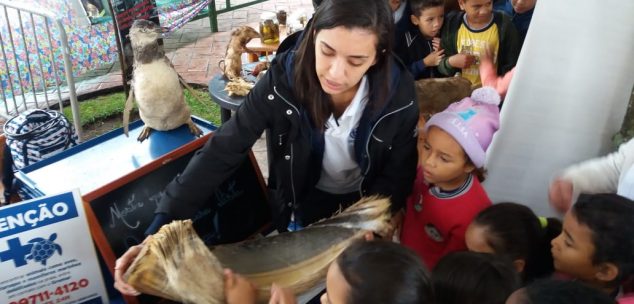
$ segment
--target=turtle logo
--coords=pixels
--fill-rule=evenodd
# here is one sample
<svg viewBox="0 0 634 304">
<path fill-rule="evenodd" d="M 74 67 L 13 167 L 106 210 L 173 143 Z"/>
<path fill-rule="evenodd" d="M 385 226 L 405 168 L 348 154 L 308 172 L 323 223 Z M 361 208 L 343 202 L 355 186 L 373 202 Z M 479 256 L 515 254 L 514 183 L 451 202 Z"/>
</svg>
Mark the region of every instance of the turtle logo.
<svg viewBox="0 0 634 304">
<path fill-rule="evenodd" d="M 28 243 L 33 245 L 30 251 L 30 254 L 26 256 L 26 260 L 33 260 L 41 263 L 45 266 L 48 259 L 57 251 L 61 256 L 62 252 L 62 248 L 60 245 L 53 242 L 57 237 L 57 233 L 52 233 L 48 239 L 41 238 L 37 238 L 31 239 Z"/>
</svg>

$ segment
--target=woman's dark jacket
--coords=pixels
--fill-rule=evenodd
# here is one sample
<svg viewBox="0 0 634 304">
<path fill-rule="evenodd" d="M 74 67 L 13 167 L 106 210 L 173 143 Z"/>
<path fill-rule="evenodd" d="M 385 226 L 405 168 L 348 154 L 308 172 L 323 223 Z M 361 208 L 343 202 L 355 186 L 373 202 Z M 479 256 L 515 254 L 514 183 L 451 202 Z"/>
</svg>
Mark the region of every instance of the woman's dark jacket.
<svg viewBox="0 0 634 304">
<path fill-rule="evenodd" d="M 269 174 L 268 187 L 270 191 L 269 202 L 276 227 L 286 227 L 291 213 L 319 180 L 323 153 L 323 133 L 313 130 L 306 112 L 295 98 L 292 89 L 292 77 L 294 62 L 294 50 L 278 55 L 270 69 L 251 91 L 233 117 L 221 126 L 203 147 L 193 157 L 181 175 L 168 184 L 156 212 L 172 219 L 191 218 L 208 200 L 215 189 L 237 169 L 247 157 L 251 147 L 266 129 L 270 130 L 267 142 L 269 153 Z M 401 65 L 392 60 L 391 79 L 379 79 L 390 83 L 389 99 L 382 108 L 374 111 L 374 103 L 370 100 L 359 123 L 355 144 L 355 155 L 364 177 L 359 190 L 361 195 L 379 194 L 391 197 L 393 211 L 402 208 L 414 182 L 417 160 L 416 139 L 416 126 L 419 112 L 412 78 Z M 375 80 L 370 80 L 370 88 Z"/>
</svg>

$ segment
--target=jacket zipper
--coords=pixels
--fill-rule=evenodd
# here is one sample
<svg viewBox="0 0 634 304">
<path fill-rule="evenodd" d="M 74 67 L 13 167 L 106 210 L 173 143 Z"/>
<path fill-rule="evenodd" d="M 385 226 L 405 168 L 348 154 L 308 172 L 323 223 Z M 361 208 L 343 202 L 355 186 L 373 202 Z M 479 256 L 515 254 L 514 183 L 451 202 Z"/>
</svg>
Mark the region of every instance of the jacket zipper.
<svg viewBox="0 0 634 304">
<path fill-rule="evenodd" d="M 293 207 L 296 203 L 296 195 L 294 183 L 293 164 L 294 152 L 293 145 L 291 142 L 290 147 L 291 145 L 290 166 L 290 179 L 292 194 L 292 199 L 293 199 L 292 203 Z M 274 91 L 283 101 L 294 109 L 299 115 L 299 110 L 285 98 L 277 91 L 276 86 L 272 86 Z"/>
<path fill-rule="evenodd" d="M 363 183 L 365 179 L 365 177 L 369 171 L 371 166 L 371 157 L 369 151 L 369 143 L 371 140 L 373 133 L 375 129 L 382 120 L 386 117 L 404 110 L 409 107 L 413 105 L 414 101 L 410 101 L 410 103 L 409 104 L 402 107 L 384 115 L 374 124 L 371 130 L 370 135 L 367 140 L 365 149 L 368 160 L 368 165 L 362 177 L 361 181 L 359 185 L 359 192 L 360 196 L 363 196 Z"/>
<path fill-rule="evenodd" d="M 430 40 L 427 41 L 427 42 L 430 53 L 429 53 L 430 55 L 433 51 L 434 53 L 432 41 Z M 430 74 L 431 78 L 435 78 L 434 72 L 434 68 L 432 67 L 426 67 L 429 71 L 429 76 Z"/>
</svg>

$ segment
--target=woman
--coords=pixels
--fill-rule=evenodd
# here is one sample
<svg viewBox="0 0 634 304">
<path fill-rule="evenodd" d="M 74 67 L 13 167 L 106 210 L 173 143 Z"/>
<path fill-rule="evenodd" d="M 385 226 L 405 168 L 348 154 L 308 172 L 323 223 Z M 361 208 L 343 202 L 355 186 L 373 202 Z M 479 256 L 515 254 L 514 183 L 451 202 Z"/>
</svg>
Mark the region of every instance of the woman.
<svg viewBox="0 0 634 304">
<path fill-rule="evenodd" d="M 394 61 L 391 54 L 393 33 L 391 13 L 385 0 L 324 0 L 318 8 L 297 49 L 278 54 L 267 74 L 251 91 L 232 119 L 225 123 L 192 159 L 182 174 L 174 179 L 166 188 L 165 194 L 159 204 L 154 222 L 148 232 L 153 232 L 167 220 L 191 218 L 219 184 L 232 174 L 246 158 L 249 150 L 265 129 L 270 129 L 269 148 L 270 157 L 269 198 L 274 221 L 279 230 L 297 229 L 330 215 L 342 206 L 347 206 L 363 196 L 375 194 L 390 196 L 395 212 L 401 209 L 413 183 L 417 161 L 415 128 L 418 118 L 418 112 L 413 81 L 402 66 Z M 139 248 L 135 246 L 118 261 L 118 268 L 125 268 Z M 115 274 L 118 287 L 124 293 L 129 286 L 121 280 L 122 269 L 118 269 Z"/>
</svg>

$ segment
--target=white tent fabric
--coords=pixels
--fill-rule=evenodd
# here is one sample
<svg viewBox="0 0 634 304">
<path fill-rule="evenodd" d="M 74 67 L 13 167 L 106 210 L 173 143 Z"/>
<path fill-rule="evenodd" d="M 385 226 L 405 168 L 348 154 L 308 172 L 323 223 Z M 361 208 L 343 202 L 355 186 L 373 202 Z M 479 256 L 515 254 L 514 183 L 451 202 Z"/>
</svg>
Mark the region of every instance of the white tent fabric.
<svg viewBox="0 0 634 304">
<path fill-rule="evenodd" d="M 620 128 L 634 84 L 634 1 L 610 0 L 589 0 L 585 1 L 567 0 L 540 0 L 537 5 L 501 114 L 501 126 L 488 152 L 487 167 L 489 174 L 484 184 L 489 195 L 494 202 L 510 201 L 526 204 L 540 215 L 548 216 L 556 214 L 548 204 L 547 195 L 548 185 L 557 172 L 571 164 L 607 153 L 611 150 L 611 138 Z"/>
</svg>

